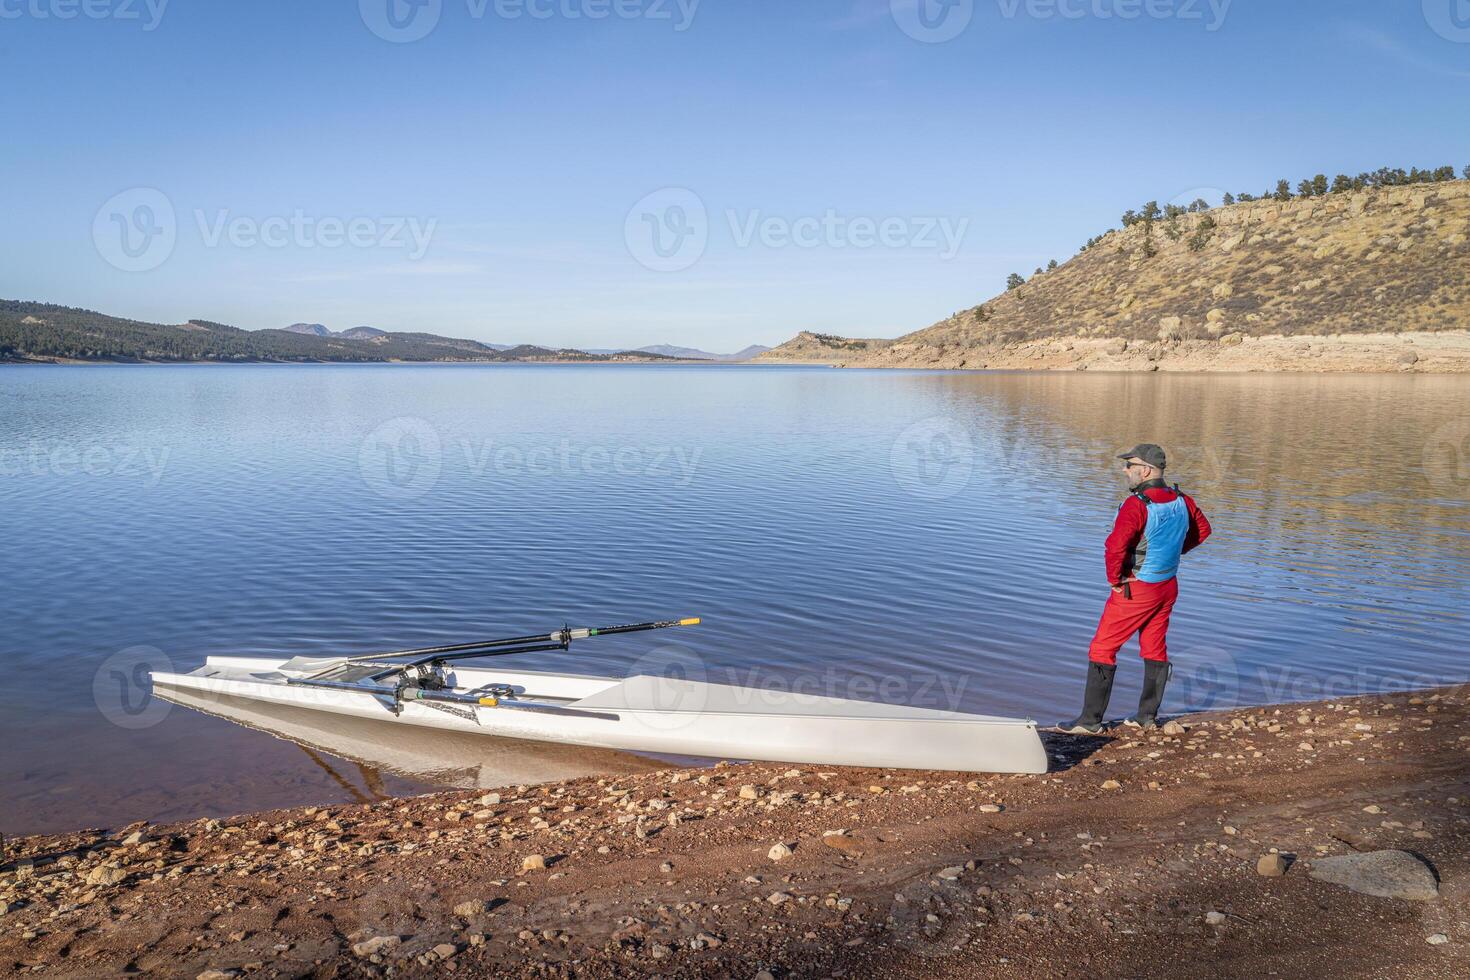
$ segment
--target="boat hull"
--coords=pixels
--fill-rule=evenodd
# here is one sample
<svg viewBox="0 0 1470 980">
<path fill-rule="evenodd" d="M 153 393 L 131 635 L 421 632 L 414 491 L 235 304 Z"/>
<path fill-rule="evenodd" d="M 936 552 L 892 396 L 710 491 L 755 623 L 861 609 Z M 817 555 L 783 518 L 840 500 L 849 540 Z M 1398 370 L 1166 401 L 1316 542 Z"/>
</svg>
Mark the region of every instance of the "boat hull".
<svg viewBox="0 0 1470 980">
<path fill-rule="evenodd" d="M 1048 761 L 1034 722 L 645 676 L 624 679 L 549 673 L 458 668 L 448 678 L 457 688 L 474 689 L 491 683 L 509 685 L 521 696 L 553 707 L 549 711 L 407 702 L 395 716 L 390 698 L 292 683 L 287 660 L 215 657 L 194 673 L 154 673 L 152 682 L 161 688 L 218 694 L 427 728 L 649 753 L 831 765 L 1008 773 L 1043 773 Z"/>
</svg>

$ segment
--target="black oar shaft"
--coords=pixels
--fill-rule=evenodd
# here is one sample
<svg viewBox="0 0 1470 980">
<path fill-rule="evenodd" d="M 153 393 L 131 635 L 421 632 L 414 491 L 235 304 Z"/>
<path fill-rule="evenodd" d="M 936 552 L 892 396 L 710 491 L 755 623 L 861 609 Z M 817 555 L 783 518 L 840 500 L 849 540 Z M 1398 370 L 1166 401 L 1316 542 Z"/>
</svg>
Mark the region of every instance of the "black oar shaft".
<svg viewBox="0 0 1470 980">
<path fill-rule="evenodd" d="M 466 651 L 457 653 L 429 655 L 410 660 L 374 675 L 372 680 L 379 680 L 396 674 L 403 673 L 406 669 L 427 664 L 436 664 L 469 659 L 477 659 L 535 652 L 559 651 L 567 648 L 564 643 L 551 643 L 529 644 L 520 646 Z"/>
<path fill-rule="evenodd" d="M 411 657 L 452 653 L 471 649 L 488 648 L 517 645 L 551 640 L 557 636 L 560 631 L 556 633 L 480 641 L 449 645 L 405 650 L 373 655 L 374 658 L 383 657 Z"/>
<path fill-rule="evenodd" d="M 471 651 L 492 650 L 504 647 L 526 647 L 532 644 L 546 644 L 523 649 L 507 650 L 493 655 L 503 655 L 561 648 L 574 639 L 700 624 L 698 617 L 672 621 L 665 621 L 597 628 L 569 629 L 556 630 L 551 633 L 397 651 L 373 655 L 368 660 L 394 657 L 427 658 L 455 654 L 454 659 L 466 659 Z"/>
</svg>

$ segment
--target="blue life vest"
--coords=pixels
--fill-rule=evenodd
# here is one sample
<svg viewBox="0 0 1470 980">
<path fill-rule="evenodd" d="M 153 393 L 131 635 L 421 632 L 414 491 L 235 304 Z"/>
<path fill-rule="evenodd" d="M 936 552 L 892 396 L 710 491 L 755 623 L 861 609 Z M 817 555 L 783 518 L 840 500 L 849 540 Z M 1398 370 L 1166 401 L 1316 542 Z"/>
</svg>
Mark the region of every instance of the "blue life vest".
<svg viewBox="0 0 1470 980">
<path fill-rule="evenodd" d="M 1134 550 L 1135 575 L 1140 581 L 1157 584 L 1176 577 L 1185 540 L 1190 528 L 1190 516 L 1184 496 L 1175 485 L 1175 500 L 1165 503 L 1151 501 L 1142 490 L 1136 494 L 1147 506 L 1147 521 L 1142 538 Z"/>
</svg>

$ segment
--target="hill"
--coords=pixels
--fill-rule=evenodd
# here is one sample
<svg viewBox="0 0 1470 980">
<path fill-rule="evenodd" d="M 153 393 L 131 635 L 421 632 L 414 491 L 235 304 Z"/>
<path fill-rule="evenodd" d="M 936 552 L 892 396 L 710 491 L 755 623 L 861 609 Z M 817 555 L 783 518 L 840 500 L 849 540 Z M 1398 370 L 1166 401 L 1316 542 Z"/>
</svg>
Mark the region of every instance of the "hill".
<svg viewBox="0 0 1470 980">
<path fill-rule="evenodd" d="M 682 359 L 703 360 L 733 362 L 749 360 L 770 349 L 760 345 L 752 345 L 741 351 L 731 354 L 717 354 L 698 349 L 664 344 L 636 348 L 640 352 L 657 354 Z"/>
<path fill-rule="evenodd" d="M 0 299 L 0 360 L 18 361 L 231 362 L 548 361 L 625 362 L 671 360 L 660 355 L 636 352 L 595 355 L 575 350 L 555 350 L 529 345 L 501 349 L 470 340 L 448 338 L 426 333 L 388 333 L 360 327 L 343 334 L 319 333 L 316 325 L 298 324 L 286 329 L 246 330 L 206 320 L 192 320 L 180 325 L 156 324 L 109 316 L 94 311 L 33 302 Z"/>
<path fill-rule="evenodd" d="M 737 352 L 727 355 L 723 355 L 720 359 L 734 362 L 751 360 L 769 351 L 771 348 L 764 345 L 751 345 Z"/>
<path fill-rule="evenodd" d="M 1470 243 L 1470 181 L 1375 188 L 1296 199 L 1253 201 L 1188 213 L 1108 232 L 1067 262 L 970 309 L 896 340 L 861 340 L 805 333 L 758 358 L 764 361 L 807 361 L 861 366 L 1103 368 L 1128 369 L 1470 370 Z"/>
<path fill-rule="evenodd" d="M 284 328 L 287 332 L 317 336 L 321 337 L 334 336 L 337 335 L 325 326 L 320 324 L 295 323 Z"/>
</svg>

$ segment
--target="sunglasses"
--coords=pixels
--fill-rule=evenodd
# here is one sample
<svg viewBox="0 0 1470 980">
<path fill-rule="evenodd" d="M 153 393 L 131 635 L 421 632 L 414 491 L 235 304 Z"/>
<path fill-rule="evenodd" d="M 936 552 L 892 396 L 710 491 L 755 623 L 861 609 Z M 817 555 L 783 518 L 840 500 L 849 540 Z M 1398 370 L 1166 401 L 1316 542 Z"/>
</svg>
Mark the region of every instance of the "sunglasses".
<svg viewBox="0 0 1470 980">
<path fill-rule="evenodd" d="M 1149 464 L 1142 462 L 1126 462 L 1122 465 L 1125 470 L 1129 470 L 1133 468 L 1148 468 Z"/>
</svg>

